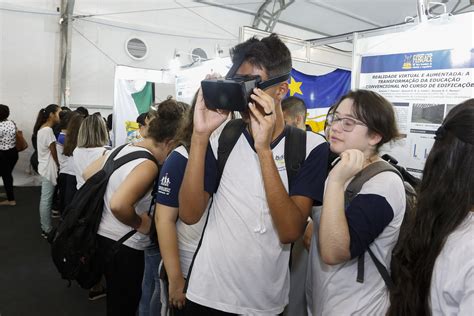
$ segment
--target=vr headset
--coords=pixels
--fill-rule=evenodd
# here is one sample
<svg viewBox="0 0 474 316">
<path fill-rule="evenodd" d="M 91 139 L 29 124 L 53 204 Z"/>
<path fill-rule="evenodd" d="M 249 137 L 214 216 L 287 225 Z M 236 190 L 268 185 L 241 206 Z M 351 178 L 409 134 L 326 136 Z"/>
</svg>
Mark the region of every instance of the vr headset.
<svg viewBox="0 0 474 316">
<path fill-rule="evenodd" d="M 236 61 L 231 68 L 224 79 L 213 79 L 201 81 L 202 90 L 205 103 L 208 109 L 222 109 L 230 111 L 237 111 L 242 112 L 247 110 L 249 101 L 254 88 L 259 88 L 263 90 L 277 84 L 288 80 L 290 76 L 289 73 L 263 81 L 262 81 L 260 76 L 240 76 L 235 74 L 244 60 L 245 52 L 243 52 Z"/>
</svg>

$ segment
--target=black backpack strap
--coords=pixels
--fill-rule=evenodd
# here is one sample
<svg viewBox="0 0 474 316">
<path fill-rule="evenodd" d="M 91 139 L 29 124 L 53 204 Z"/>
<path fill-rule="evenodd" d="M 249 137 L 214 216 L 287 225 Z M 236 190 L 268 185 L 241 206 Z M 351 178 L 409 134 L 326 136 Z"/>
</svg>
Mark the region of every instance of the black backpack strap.
<svg viewBox="0 0 474 316">
<path fill-rule="evenodd" d="M 389 171 L 393 172 L 399 175 L 403 182 L 403 178 L 399 172 L 389 163 L 385 161 L 378 161 L 371 164 L 356 174 L 347 187 L 345 191 L 345 206 L 347 206 L 355 197 L 360 191 L 364 183 L 376 175 L 382 172 Z"/>
<path fill-rule="evenodd" d="M 233 119 L 228 122 L 221 133 L 218 141 L 217 174 L 216 189 L 218 188 L 223 172 L 226 162 L 229 156 L 240 136 L 243 132 L 247 124 L 241 119 Z"/>
<path fill-rule="evenodd" d="M 382 172 L 388 171 L 396 173 L 403 180 L 403 178 L 399 171 L 386 161 L 379 161 L 371 164 L 356 174 L 345 190 L 345 208 L 351 202 L 360 191 L 364 183 L 376 175 Z M 386 285 L 390 290 L 393 286 L 393 282 L 387 269 L 375 256 L 369 247 L 368 251 L 376 267 L 383 279 Z M 363 253 L 358 257 L 357 274 L 357 282 L 362 283 L 364 282 L 365 271 L 364 270 L 365 254 Z"/>
<path fill-rule="evenodd" d="M 137 232 L 137 230 L 133 229 L 135 230 L 132 230 L 123 236 L 113 244 L 110 250 L 110 254 L 109 259 L 113 258 L 119 250 L 120 246 L 127 240 Z"/>
<path fill-rule="evenodd" d="M 110 158 L 112 158 L 116 156 L 116 151 L 115 151 L 110 155 L 115 154 L 113 157 L 109 157 L 109 158 L 104 166 L 104 170 L 105 170 L 108 176 L 110 176 L 114 171 L 118 169 L 122 166 L 131 161 L 138 159 L 147 159 L 153 161 L 157 166 L 158 168 L 158 163 L 153 155 L 146 151 L 142 150 L 138 151 L 135 151 L 125 155 L 115 160 L 110 160 Z"/>
<path fill-rule="evenodd" d="M 288 182 L 288 187 L 290 188 L 293 179 L 294 179 L 302 165 L 306 157 L 306 142 L 307 136 L 306 132 L 298 128 L 289 125 L 285 125 L 285 144 L 284 153 L 285 165 L 287 174 Z M 289 266 L 291 270 L 292 264 L 292 250 L 295 243 L 291 243 L 290 254 Z"/>
<path fill-rule="evenodd" d="M 287 125 L 285 128 L 286 130 L 284 155 L 287 174 L 289 186 L 298 172 L 304 161 L 306 157 L 306 143 L 307 135 L 306 131 L 300 129 L 292 126 Z"/>
<path fill-rule="evenodd" d="M 384 265 L 376 258 L 374 254 L 370 248 L 368 248 L 368 251 L 378 271 L 382 277 L 388 289 L 391 290 L 394 286 L 394 284 L 388 271 Z"/>
</svg>

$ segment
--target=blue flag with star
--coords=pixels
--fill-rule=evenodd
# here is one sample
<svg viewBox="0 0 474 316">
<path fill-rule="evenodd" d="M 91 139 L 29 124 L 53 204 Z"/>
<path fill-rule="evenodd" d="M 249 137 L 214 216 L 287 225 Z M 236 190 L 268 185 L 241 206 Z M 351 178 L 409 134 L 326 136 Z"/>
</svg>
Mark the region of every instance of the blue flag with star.
<svg viewBox="0 0 474 316">
<path fill-rule="evenodd" d="M 325 75 L 315 76 L 305 74 L 294 69 L 292 69 L 289 85 L 289 90 L 287 96 L 295 96 L 304 100 L 307 109 L 324 108 L 329 107 L 335 103 L 350 90 L 351 72 L 341 69 L 337 69 Z"/>
</svg>

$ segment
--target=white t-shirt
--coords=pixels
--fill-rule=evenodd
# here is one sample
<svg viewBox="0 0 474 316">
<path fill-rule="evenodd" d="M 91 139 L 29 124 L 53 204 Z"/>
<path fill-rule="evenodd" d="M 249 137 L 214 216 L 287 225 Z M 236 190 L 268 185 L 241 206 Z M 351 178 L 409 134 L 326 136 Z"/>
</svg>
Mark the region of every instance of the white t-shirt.
<svg viewBox="0 0 474 316">
<path fill-rule="evenodd" d="M 370 256 L 366 251 L 367 244 L 380 262 L 389 270 L 392 250 L 398 240 L 399 230 L 404 216 L 406 200 L 403 183 L 398 175 L 392 172 L 382 172 L 366 182 L 359 193 L 348 206 L 345 211 L 351 238 L 351 260 L 337 265 L 328 265 L 323 262 L 319 254 L 318 243 L 318 236 L 320 221 L 321 209 L 313 209 L 313 233 L 311 245 L 308 277 L 311 277 L 312 291 L 307 292 L 307 297 L 311 297 L 313 315 L 385 315 L 389 305 L 389 298 L 388 291 L 383 280 Z M 364 283 L 356 282 L 358 257 L 360 253 L 365 253 L 364 260 Z"/>
<path fill-rule="evenodd" d="M 289 284 L 289 266 L 290 244 L 282 244 L 275 229 L 266 198 L 259 161 L 253 146 L 253 140 L 246 129 L 238 140 L 229 156 L 218 188 L 209 211 L 209 217 L 201 246 L 197 253 L 193 268 L 190 274 L 187 298 L 198 304 L 231 313 L 251 315 L 273 315 L 281 313 L 288 302 Z M 311 132 L 307 132 L 306 160 L 292 183 L 289 195 L 303 195 L 321 203 L 327 169 L 328 146 L 324 138 Z M 284 186 L 288 191 L 288 182 L 284 157 L 286 129 L 271 145 L 275 163 Z M 206 162 L 206 177 L 210 177 L 213 168 L 215 181 L 216 160 L 219 136 L 211 140 L 212 152 L 208 151 Z M 211 183 L 212 179 L 205 179 L 205 183 Z"/>
<path fill-rule="evenodd" d="M 16 128 L 15 123 L 9 120 L 4 120 L 6 121 L 0 121 L 0 150 L 8 150 L 15 147 L 16 145 Z"/>
<path fill-rule="evenodd" d="M 77 183 L 76 188 L 79 190 L 85 182 L 84 178 L 82 176 L 83 172 L 89 165 L 100 157 L 103 156 L 107 149 L 103 147 L 83 148 L 85 147 L 76 147 L 73 152 L 74 170 L 74 174 L 76 175 L 76 179 Z"/>
<path fill-rule="evenodd" d="M 58 168 L 53 158 L 49 146 L 57 141 L 51 127 L 44 127 L 38 130 L 37 137 L 38 167 L 38 173 L 47 179 L 55 185 L 57 184 Z"/>
<path fill-rule="evenodd" d="M 133 170 L 138 165 L 147 160 L 148 159 L 140 158 L 131 161 L 122 166 L 113 173 L 110 178 L 107 187 L 104 197 L 104 208 L 100 225 L 98 230 L 98 234 L 105 237 L 116 241 L 132 230 L 133 228 L 124 224 L 114 216 L 110 208 L 110 200 L 115 192 L 126 178 Z M 124 242 L 124 245 L 139 250 L 143 250 L 151 244 L 150 238 L 146 235 L 137 232 Z M 142 199 L 135 204 L 135 212 L 138 214 L 147 213 L 152 200 L 151 189 L 144 195 Z M 114 159 L 115 160 L 129 153 L 137 151 L 149 151 L 141 147 L 137 147 L 128 145 L 121 150 Z M 110 155 L 111 151 L 110 150 L 106 156 Z"/>
<path fill-rule="evenodd" d="M 170 207 L 179 208 L 179 189 L 180 189 L 188 159 L 188 154 L 184 146 L 180 146 L 173 151 L 166 160 L 160 171 L 156 202 Z M 184 277 L 186 278 L 195 252 L 202 234 L 203 229 L 207 215 L 207 209 L 198 223 L 192 225 L 188 225 L 178 219 L 176 223 L 176 227 L 178 240 L 178 245 L 181 269 Z"/>
<path fill-rule="evenodd" d="M 433 315 L 460 315 L 465 316 L 474 314 L 474 212 L 469 212 L 468 216 L 456 230 L 449 235 L 443 248 L 435 261 L 431 282 L 430 301 Z"/>
</svg>

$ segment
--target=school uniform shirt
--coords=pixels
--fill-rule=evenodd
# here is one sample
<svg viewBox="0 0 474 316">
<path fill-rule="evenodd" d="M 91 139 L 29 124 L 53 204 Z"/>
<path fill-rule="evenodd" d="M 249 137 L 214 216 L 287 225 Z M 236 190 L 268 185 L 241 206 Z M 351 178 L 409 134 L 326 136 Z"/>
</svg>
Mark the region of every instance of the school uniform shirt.
<svg viewBox="0 0 474 316">
<path fill-rule="evenodd" d="M 458 315 L 462 316 L 473 315 L 474 309 L 474 213 L 470 211 L 465 220 L 449 236 L 435 262 L 431 281 L 430 300 L 433 315 Z"/>
<path fill-rule="evenodd" d="M 217 192 L 214 194 L 201 247 L 197 252 L 194 265 L 190 274 L 187 298 L 195 303 L 230 313 L 250 315 L 275 315 L 281 313 L 288 303 L 289 285 L 289 258 L 291 244 L 281 244 L 272 219 L 267 201 L 258 157 L 250 134 L 245 130 L 240 136 L 227 160 Z M 316 204 L 321 204 L 327 169 L 328 146 L 323 137 L 307 131 L 306 159 L 292 183 L 290 195 L 300 195 L 312 198 Z M 288 191 L 288 182 L 284 158 L 285 137 L 287 128 L 271 145 L 274 161 L 284 186 Z M 218 136 L 210 141 L 212 155 L 207 155 L 205 166 L 207 175 L 216 175 L 216 161 L 218 145 Z"/>
<path fill-rule="evenodd" d="M 385 315 L 389 305 L 389 297 L 387 288 L 373 261 L 366 250 L 369 245 L 371 250 L 380 262 L 389 270 L 392 250 L 397 241 L 401 224 L 404 216 L 406 200 L 403 183 L 398 175 L 392 172 L 382 172 L 364 183 L 359 193 L 346 208 L 345 213 L 349 227 L 351 260 L 335 265 L 328 265 L 323 262 L 319 254 L 318 243 L 318 238 L 321 210 L 313 209 L 313 234 L 311 244 L 309 265 L 312 289 L 306 296 L 311 296 L 312 308 L 312 315 Z M 357 276 L 358 256 L 364 253 L 364 282 L 360 283 L 356 281 Z"/>
<path fill-rule="evenodd" d="M 38 131 L 37 136 L 38 165 L 38 173 L 47 179 L 55 185 L 57 184 L 58 168 L 54 160 L 49 146 L 56 142 L 56 138 L 51 127 L 43 127 Z"/>
<path fill-rule="evenodd" d="M 156 202 L 169 207 L 179 208 L 179 192 L 183 178 L 188 159 L 188 153 L 184 146 L 180 146 L 171 153 L 164 163 L 160 171 L 157 194 L 156 195 Z M 200 240 L 207 215 L 207 208 L 205 212 L 197 223 L 192 225 L 187 225 L 178 218 L 176 225 L 180 263 L 183 277 L 187 278 L 188 273 L 191 262 Z M 211 195 L 214 189 L 208 187 L 207 190 Z"/>
<path fill-rule="evenodd" d="M 98 234 L 102 236 L 117 241 L 133 229 L 133 228 L 121 222 L 115 217 L 110 208 L 110 201 L 113 195 L 135 167 L 148 159 L 140 158 L 131 161 L 125 164 L 113 172 L 109 180 L 106 191 L 103 198 L 104 200 L 104 206 L 100 226 L 99 224 Z M 124 245 L 137 250 L 143 250 L 151 244 L 150 238 L 146 235 L 137 232 L 124 242 Z M 152 200 L 151 189 L 135 204 L 135 212 L 138 214 L 142 214 L 148 212 Z M 114 159 L 115 161 L 126 154 L 138 151 L 144 151 L 152 153 L 142 147 L 138 147 L 127 145 L 117 155 Z M 110 150 L 107 154 L 108 157 L 111 152 Z"/>
<path fill-rule="evenodd" d="M 16 128 L 15 124 L 11 121 L 10 120 L 6 120 L 4 121 L 0 121 L 0 150 L 4 150 L 5 151 L 14 148 L 16 145 Z"/>
<path fill-rule="evenodd" d="M 94 147 L 92 148 L 76 147 L 73 152 L 74 169 L 74 173 L 76 177 L 77 184 L 76 187 L 78 191 L 85 182 L 85 181 L 82 175 L 84 171 L 91 163 L 95 161 L 99 158 L 104 155 L 107 150 L 105 147 Z"/>
</svg>

